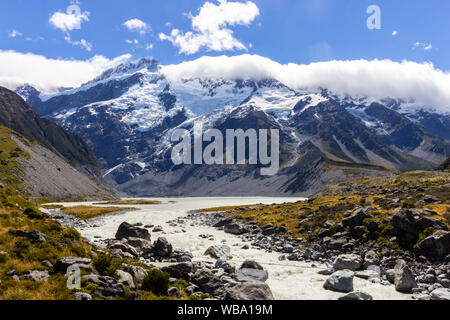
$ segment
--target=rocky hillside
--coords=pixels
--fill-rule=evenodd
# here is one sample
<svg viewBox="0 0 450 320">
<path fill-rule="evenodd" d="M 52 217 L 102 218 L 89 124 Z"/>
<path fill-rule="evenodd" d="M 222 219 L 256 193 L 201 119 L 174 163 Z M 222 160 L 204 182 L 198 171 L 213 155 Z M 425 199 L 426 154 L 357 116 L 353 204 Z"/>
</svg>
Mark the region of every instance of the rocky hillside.
<svg viewBox="0 0 450 320">
<path fill-rule="evenodd" d="M 82 168 L 93 175 L 98 175 L 99 173 L 97 162 L 94 154 L 90 148 L 82 138 L 67 131 L 50 121 L 39 116 L 20 96 L 5 88 L 0 87 L 0 125 L 7 127 L 20 134 L 29 140 L 37 142 L 46 148 L 60 155 L 69 163 L 78 168 Z"/>
<path fill-rule="evenodd" d="M 40 118 L 34 110 L 29 106 L 16 94 L 0 87 L 0 129 L 1 157 L 0 170 L 2 174 L 0 181 L 3 185 L 13 187 L 24 196 L 31 197 L 48 197 L 58 199 L 83 199 L 90 198 L 94 199 L 115 198 L 115 195 L 97 182 L 99 172 L 95 157 L 89 147 L 81 138 L 66 131 L 62 128 L 48 120 Z"/>
</svg>

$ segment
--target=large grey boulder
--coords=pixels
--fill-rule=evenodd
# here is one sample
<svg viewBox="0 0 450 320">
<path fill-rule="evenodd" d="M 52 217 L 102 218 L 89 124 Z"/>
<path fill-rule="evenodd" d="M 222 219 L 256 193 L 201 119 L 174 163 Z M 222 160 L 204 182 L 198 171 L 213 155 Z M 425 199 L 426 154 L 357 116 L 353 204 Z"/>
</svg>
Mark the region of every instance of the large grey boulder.
<svg viewBox="0 0 450 320">
<path fill-rule="evenodd" d="M 24 275 L 24 279 L 29 280 L 31 280 L 37 282 L 44 282 L 49 280 L 50 276 L 48 271 L 44 271 L 32 270 L 30 271 L 29 271 Z"/>
<path fill-rule="evenodd" d="M 380 258 L 376 252 L 372 250 L 368 250 L 364 255 L 364 268 L 367 268 L 368 266 L 375 265 L 379 265 L 380 262 Z"/>
<path fill-rule="evenodd" d="M 119 227 L 116 233 L 115 238 L 118 240 L 127 239 L 131 237 L 136 238 L 140 238 L 148 240 L 150 240 L 150 234 L 148 230 L 147 229 L 136 226 L 134 226 L 126 222 L 123 222 Z"/>
<path fill-rule="evenodd" d="M 370 218 L 370 214 L 367 208 L 360 208 L 356 210 L 355 210 L 351 216 L 343 219 L 342 223 L 345 228 L 347 228 L 347 227 L 351 229 L 356 228 L 354 227 L 359 226 L 363 225 L 363 223 L 364 219 L 369 218 Z"/>
<path fill-rule="evenodd" d="M 189 262 L 182 262 L 184 263 L 180 263 L 164 267 L 161 270 L 170 274 L 171 277 L 179 279 L 183 279 L 187 281 L 190 281 L 192 273 L 196 272 L 195 271 L 195 267 L 193 263 Z"/>
<path fill-rule="evenodd" d="M 204 255 L 208 255 L 216 259 L 230 259 L 232 258 L 231 253 L 231 249 L 229 246 L 225 245 L 216 245 L 210 247 L 205 251 Z"/>
<path fill-rule="evenodd" d="M 245 282 L 247 283 L 242 283 L 235 286 L 227 290 L 225 300 L 232 300 L 236 301 L 245 300 L 261 301 L 266 300 L 275 300 L 269 286 L 267 284 L 260 282 Z"/>
<path fill-rule="evenodd" d="M 440 288 L 436 289 L 431 292 L 431 296 L 432 300 L 450 300 L 450 289 L 446 288 Z"/>
<path fill-rule="evenodd" d="M 257 262 L 253 260 L 245 260 L 243 264 L 242 264 L 240 268 L 243 269 L 243 268 L 250 269 L 254 269 L 263 270 L 264 268 Z"/>
<path fill-rule="evenodd" d="M 395 289 L 400 292 L 407 293 L 411 293 L 413 288 L 418 288 L 417 283 L 413 274 L 407 264 L 404 260 L 398 260 L 396 265 L 394 269 L 394 281 Z"/>
<path fill-rule="evenodd" d="M 231 223 L 226 225 L 225 224 L 224 231 L 227 233 L 235 235 L 241 235 L 247 233 L 248 231 L 247 229 L 243 227 L 236 223 Z"/>
<path fill-rule="evenodd" d="M 236 271 L 236 267 L 234 263 L 226 260 L 220 259 L 219 259 L 216 261 L 215 268 L 222 269 L 227 273 L 233 273 Z"/>
<path fill-rule="evenodd" d="M 335 260 L 333 264 L 333 269 L 334 271 L 345 270 L 349 270 L 354 271 L 360 269 L 362 265 L 362 260 L 360 256 L 359 255 L 351 254 L 344 254 L 339 256 L 335 259 Z"/>
<path fill-rule="evenodd" d="M 353 291 L 339 298 L 339 300 L 353 300 L 351 301 L 363 300 L 367 301 L 368 300 L 373 300 L 373 298 L 371 295 L 364 293 L 360 291 Z"/>
<path fill-rule="evenodd" d="M 133 276 L 133 278 L 134 278 L 139 281 L 143 281 L 146 276 L 147 276 L 148 272 L 149 271 L 143 268 L 144 267 L 136 266 L 124 265 L 124 271 L 125 271 Z"/>
<path fill-rule="evenodd" d="M 74 295 L 74 300 L 79 301 L 88 301 L 92 300 L 92 296 L 89 294 L 82 292 L 76 292 Z"/>
<path fill-rule="evenodd" d="M 353 271 L 349 270 L 339 270 L 341 271 L 334 272 L 326 281 L 324 285 L 324 289 L 330 290 L 333 291 L 347 293 L 353 291 L 353 281 L 354 275 Z"/>
<path fill-rule="evenodd" d="M 119 250 L 130 254 L 134 257 L 138 257 L 139 255 L 139 254 L 136 249 L 132 246 L 126 243 L 120 241 L 116 241 L 107 247 L 109 248 L 107 249 L 115 250 Z"/>
<path fill-rule="evenodd" d="M 238 270 L 237 271 L 233 276 L 234 279 L 239 282 L 254 282 L 256 281 L 261 282 L 265 282 L 268 278 L 269 276 L 267 271 L 264 270 L 243 268 Z"/>
<path fill-rule="evenodd" d="M 418 233 L 417 227 L 417 223 L 414 217 L 414 215 L 412 211 L 408 209 L 402 209 L 395 213 L 392 219 L 392 224 L 397 228 L 405 232 L 415 235 Z"/>
<path fill-rule="evenodd" d="M 163 257 L 170 257 L 171 255 L 173 250 L 172 245 L 168 242 L 166 238 L 160 237 L 154 242 L 153 247 L 153 252 L 156 256 Z"/>
<path fill-rule="evenodd" d="M 66 273 L 68 268 L 72 266 L 88 271 L 92 271 L 92 260 L 88 258 L 70 257 L 66 257 L 58 260 L 57 261 L 54 267 L 55 272 L 62 273 Z"/>
<path fill-rule="evenodd" d="M 121 270 L 117 270 L 116 272 L 119 278 L 119 283 L 120 283 L 127 286 L 131 289 L 135 289 L 136 288 L 132 275 L 129 273 Z"/>
<path fill-rule="evenodd" d="M 429 237 L 421 241 L 418 245 L 420 252 L 427 257 L 433 260 L 443 260 L 446 256 L 450 254 L 450 231 L 439 230 Z"/>
<path fill-rule="evenodd" d="M 33 242 L 34 243 L 42 243 L 46 241 L 46 235 L 40 232 L 35 230 L 31 231 L 21 230 L 17 230 L 15 231 L 9 231 L 10 234 L 17 237 L 21 237 L 26 238 Z"/>
</svg>

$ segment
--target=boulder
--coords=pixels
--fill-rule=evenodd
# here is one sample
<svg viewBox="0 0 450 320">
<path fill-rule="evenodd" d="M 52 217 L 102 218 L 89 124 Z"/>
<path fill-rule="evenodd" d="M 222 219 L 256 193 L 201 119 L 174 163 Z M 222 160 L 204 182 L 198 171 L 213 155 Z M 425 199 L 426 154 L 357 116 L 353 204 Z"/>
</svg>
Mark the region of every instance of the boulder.
<svg viewBox="0 0 450 320">
<path fill-rule="evenodd" d="M 24 276 L 24 279 L 33 281 L 38 282 L 43 282 L 48 281 L 48 280 L 50 277 L 49 273 L 50 272 L 46 271 L 30 270 L 32 271 L 28 271 Z"/>
<path fill-rule="evenodd" d="M 355 273 L 355 277 L 361 278 L 367 280 L 375 278 L 379 278 L 380 276 L 381 275 L 377 272 L 373 270 L 366 270 L 362 271 L 356 271 Z"/>
<path fill-rule="evenodd" d="M 224 230 L 227 233 L 235 235 L 240 235 L 244 234 L 248 232 L 248 230 L 236 223 L 232 223 L 225 225 Z"/>
<path fill-rule="evenodd" d="M 238 270 L 237 271 L 233 276 L 234 279 L 239 282 L 255 282 L 253 281 L 265 282 L 268 278 L 269 277 L 268 272 L 264 270 L 242 268 Z"/>
<path fill-rule="evenodd" d="M 193 263 L 189 262 L 182 262 L 184 263 L 174 264 L 169 266 L 163 267 L 161 270 L 164 272 L 168 272 L 171 277 L 179 279 L 183 279 L 187 281 L 191 281 L 191 274 L 195 272 L 195 267 Z"/>
<path fill-rule="evenodd" d="M 79 301 L 88 301 L 92 300 L 92 296 L 89 294 L 82 292 L 76 292 L 74 295 L 74 300 Z"/>
<path fill-rule="evenodd" d="M 33 231 L 19 230 L 15 230 L 17 231 L 10 231 L 9 233 L 14 236 L 19 237 L 27 238 L 28 239 L 34 243 L 42 243 L 46 241 L 46 235 L 40 232 L 35 230 Z"/>
<path fill-rule="evenodd" d="M 169 295 L 167 296 L 179 298 L 182 296 L 180 291 L 179 289 L 175 287 L 171 287 L 170 289 L 169 287 L 167 294 Z"/>
<path fill-rule="evenodd" d="M 421 241 L 418 245 L 419 251 L 425 256 L 430 259 L 435 260 L 443 260 L 446 256 L 450 254 L 450 231 L 445 231 L 439 230 L 429 237 L 428 237 Z"/>
<path fill-rule="evenodd" d="M 133 247 L 140 250 L 150 250 L 152 245 L 152 243 L 148 240 L 140 238 L 130 237 L 127 240 L 127 244 L 128 244 Z"/>
<path fill-rule="evenodd" d="M 139 238 L 149 240 L 151 240 L 149 231 L 147 229 L 136 226 L 134 226 L 126 222 L 123 222 L 119 227 L 115 236 L 117 240 L 127 239 L 131 237 L 135 238 Z"/>
<path fill-rule="evenodd" d="M 216 245 L 210 247 L 205 251 L 204 255 L 208 255 L 216 259 L 230 259 L 232 258 L 231 253 L 231 249 L 229 246 L 225 245 Z"/>
<path fill-rule="evenodd" d="M 55 272 L 62 273 L 66 273 L 68 268 L 71 266 L 75 266 L 81 269 L 87 270 L 88 271 L 92 271 L 92 260 L 87 258 L 69 257 L 58 259 L 54 267 Z"/>
<path fill-rule="evenodd" d="M 362 265 L 362 260 L 360 256 L 355 254 L 342 254 L 344 255 L 339 255 L 335 260 L 333 264 L 333 267 L 334 271 L 345 270 L 349 270 L 354 271 L 360 269 Z"/>
<path fill-rule="evenodd" d="M 450 300 L 450 289 L 446 288 L 440 288 L 436 289 L 431 292 L 431 296 L 432 300 Z"/>
<path fill-rule="evenodd" d="M 368 250 L 364 255 L 364 268 L 366 268 L 371 265 L 379 265 L 380 259 L 378 255 L 375 251 L 371 250 Z"/>
<path fill-rule="evenodd" d="M 428 217 L 422 217 L 417 221 L 417 225 L 419 232 L 421 232 L 426 229 L 428 228 L 432 228 L 436 230 L 441 230 L 448 231 L 448 228 L 444 222 L 440 220 Z"/>
<path fill-rule="evenodd" d="M 341 270 L 333 273 L 326 281 L 323 287 L 328 290 L 339 292 L 347 293 L 353 291 L 353 279 L 354 275 L 353 271 L 347 270 Z"/>
<path fill-rule="evenodd" d="M 128 244 L 120 241 L 117 241 L 108 246 L 108 249 L 115 250 L 119 250 L 130 254 L 134 257 L 138 257 L 139 255 L 135 248 Z"/>
<path fill-rule="evenodd" d="M 342 220 L 342 224 L 346 229 L 347 227 L 351 229 L 355 228 L 357 226 L 362 226 L 363 224 L 363 220 L 371 217 L 367 208 L 361 208 L 356 210 L 355 210 L 352 215 Z"/>
<path fill-rule="evenodd" d="M 400 292 L 407 293 L 411 293 L 413 288 L 418 288 L 417 283 L 413 274 L 404 260 L 398 260 L 394 269 L 394 281 L 395 289 Z"/>
<path fill-rule="evenodd" d="M 414 215 L 412 211 L 408 209 L 402 209 L 395 213 L 392 219 L 392 222 L 393 226 L 401 230 L 410 234 L 417 235 L 418 231 L 417 227 L 417 223 L 414 217 Z"/>
<path fill-rule="evenodd" d="M 252 269 L 263 270 L 264 268 L 257 262 L 253 260 L 245 260 L 243 264 L 242 264 L 240 268 L 242 269 L 244 268 L 248 269 Z"/>
<path fill-rule="evenodd" d="M 214 225 L 212 226 L 217 228 L 224 227 L 226 225 L 227 225 L 233 222 L 233 218 L 229 217 L 225 218 L 221 220 Z"/>
<path fill-rule="evenodd" d="M 141 267 L 137 266 L 124 265 L 124 271 L 125 271 L 133 276 L 132 277 L 139 281 L 143 281 L 146 276 L 147 276 L 148 272 L 147 270 Z"/>
<path fill-rule="evenodd" d="M 199 287 L 202 292 L 209 294 L 213 296 L 219 296 L 225 294 L 225 286 L 224 288 L 226 282 L 221 279 L 210 271 L 205 269 L 200 269 L 194 273 L 191 279 L 191 282 Z"/>
<path fill-rule="evenodd" d="M 339 300 L 350 300 L 354 301 L 361 300 L 373 300 L 373 298 L 371 295 L 364 293 L 360 291 L 353 291 L 339 298 Z"/>
<path fill-rule="evenodd" d="M 226 260 L 220 259 L 216 261 L 215 268 L 222 269 L 227 273 L 235 273 L 236 271 L 236 267 L 234 263 Z"/>
<path fill-rule="evenodd" d="M 247 283 L 242 283 L 235 286 L 227 290 L 225 300 L 239 301 L 246 300 L 258 301 L 269 300 L 275 300 L 269 286 L 267 284 L 260 282 L 245 282 Z"/>
<path fill-rule="evenodd" d="M 116 272 L 119 278 L 119 283 L 120 283 L 127 286 L 131 289 L 134 290 L 136 287 L 133 278 L 133 276 L 129 273 L 121 270 L 117 270 Z"/>
<path fill-rule="evenodd" d="M 165 258 L 166 257 L 170 257 L 173 249 L 171 244 L 168 242 L 166 238 L 160 237 L 154 242 L 153 249 L 153 253 L 157 256 Z"/>
</svg>

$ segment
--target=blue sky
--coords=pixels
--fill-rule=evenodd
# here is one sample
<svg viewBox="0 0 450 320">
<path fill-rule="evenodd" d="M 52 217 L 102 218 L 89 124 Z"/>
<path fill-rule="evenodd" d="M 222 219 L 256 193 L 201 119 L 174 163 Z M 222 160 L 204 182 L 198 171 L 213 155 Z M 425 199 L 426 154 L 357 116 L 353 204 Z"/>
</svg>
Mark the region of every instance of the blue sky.
<svg viewBox="0 0 450 320">
<path fill-rule="evenodd" d="M 13 50 L 18 52 L 39 54 L 49 58 L 78 59 L 88 59 L 95 55 L 102 55 L 112 58 L 128 53 L 136 57 L 153 56 L 164 64 L 178 63 L 187 60 L 192 60 L 204 55 L 236 55 L 244 53 L 257 54 L 282 63 L 292 62 L 302 64 L 323 60 L 388 59 L 396 61 L 409 60 L 419 62 L 429 61 L 442 70 L 450 70 L 449 52 L 450 48 L 450 21 L 447 16 L 450 11 L 450 1 L 434 0 L 423 1 L 399 0 L 252 0 L 259 14 L 243 19 L 240 24 L 225 27 L 233 32 L 233 40 L 243 45 L 246 49 L 236 47 L 232 50 L 222 49 L 213 52 L 205 45 L 192 54 L 180 53 L 180 49 L 168 40 L 161 40 L 160 34 L 170 35 L 172 29 L 178 29 L 183 36 L 192 29 L 192 21 L 188 13 L 196 17 L 206 0 L 167 0 L 163 1 L 147 0 L 87 0 L 78 2 L 82 14 L 86 13 L 88 19 L 83 19 L 79 29 L 62 31 L 49 21 L 56 12 L 66 13 L 67 8 L 73 2 L 62 0 L 16 0 L 3 3 L 0 12 L 0 50 Z M 367 15 L 366 10 L 369 5 L 378 5 L 381 10 L 381 30 L 369 30 L 366 26 Z M 148 25 L 146 31 L 130 30 L 123 23 L 132 19 L 138 19 Z M 219 5 L 216 0 L 209 0 L 210 4 Z M 228 2 L 247 2 L 229 0 Z"/>
</svg>

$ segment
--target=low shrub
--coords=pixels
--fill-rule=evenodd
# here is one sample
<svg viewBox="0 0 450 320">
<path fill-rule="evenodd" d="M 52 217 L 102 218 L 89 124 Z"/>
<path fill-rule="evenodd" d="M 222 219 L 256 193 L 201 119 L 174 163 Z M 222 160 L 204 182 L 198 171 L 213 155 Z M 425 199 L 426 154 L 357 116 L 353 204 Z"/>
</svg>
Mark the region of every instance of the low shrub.
<svg viewBox="0 0 450 320">
<path fill-rule="evenodd" d="M 402 204 L 402 208 L 409 209 L 411 209 L 416 208 L 415 204 L 410 201 L 404 201 Z"/>
<path fill-rule="evenodd" d="M 38 209 L 30 207 L 29 207 L 24 210 L 24 213 L 28 218 L 33 219 L 43 219 L 44 217 L 43 213 L 38 210 Z"/>
<path fill-rule="evenodd" d="M 120 267 L 121 265 L 121 260 L 113 257 L 110 255 L 103 253 L 99 253 L 93 260 L 93 265 L 95 269 L 100 275 L 104 276 L 117 277 L 116 272 Z"/>
<path fill-rule="evenodd" d="M 158 269 L 152 269 L 144 279 L 142 285 L 142 289 L 146 291 L 150 291 L 154 293 L 154 294 L 163 295 L 167 294 L 167 293 L 169 286 L 169 280 L 170 276 L 169 274 Z"/>
</svg>

